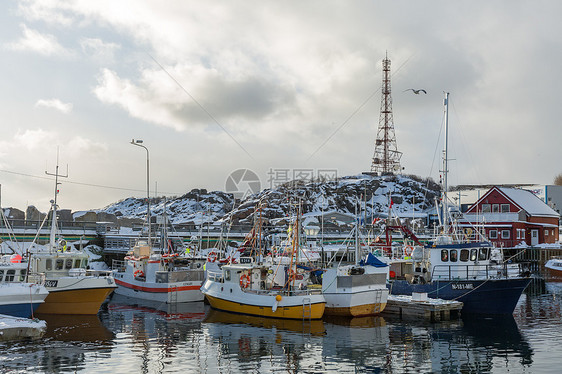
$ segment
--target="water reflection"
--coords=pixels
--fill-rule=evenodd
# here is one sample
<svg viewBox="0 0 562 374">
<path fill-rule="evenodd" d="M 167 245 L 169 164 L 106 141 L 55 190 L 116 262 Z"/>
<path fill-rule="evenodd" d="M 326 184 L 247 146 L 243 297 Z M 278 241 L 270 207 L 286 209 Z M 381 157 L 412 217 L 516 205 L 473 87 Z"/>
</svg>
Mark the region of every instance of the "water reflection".
<svg viewBox="0 0 562 374">
<path fill-rule="evenodd" d="M 390 344 L 389 327 L 384 318 L 379 316 L 373 317 L 347 318 L 335 317 L 325 317 L 327 334 L 323 342 L 323 356 L 328 370 L 370 372 L 379 372 L 388 366 L 388 348 Z"/>
<path fill-rule="evenodd" d="M 48 329 L 46 336 L 42 341 L 0 343 L 0 372 L 75 372 L 110 373 L 125 372 L 158 373 L 193 372 L 215 373 L 248 372 L 259 373 L 272 371 L 298 373 L 327 372 L 352 373 L 393 372 L 548 372 L 560 357 L 559 338 L 562 331 L 561 313 L 562 283 L 545 282 L 525 293 L 518 304 L 513 317 L 471 317 L 438 323 L 407 321 L 386 317 L 368 317 L 349 319 L 332 317 L 310 322 L 257 318 L 212 310 L 203 303 L 187 303 L 174 306 L 115 296 L 98 317 L 60 316 L 46 316 Z"/>
<path fill-rule="evenodd" d="M 0 372 L 46 372 L 53 373 L 65 371 L 80 371 L 86 369 L 88 352 L 96 352 L 97 358 L 109 357 L 114 346 L 112 340 L 114 336 L 102 323 L 96 315 L 81 316 L 77 315 L 39 315 L 35 317 L 47 321 L 47 328 L 46 333 L 42 339 L 34 341 L 19 341 L 0 345 L 0 350 L 2 358 L 0 365 Z"/>
</svg>

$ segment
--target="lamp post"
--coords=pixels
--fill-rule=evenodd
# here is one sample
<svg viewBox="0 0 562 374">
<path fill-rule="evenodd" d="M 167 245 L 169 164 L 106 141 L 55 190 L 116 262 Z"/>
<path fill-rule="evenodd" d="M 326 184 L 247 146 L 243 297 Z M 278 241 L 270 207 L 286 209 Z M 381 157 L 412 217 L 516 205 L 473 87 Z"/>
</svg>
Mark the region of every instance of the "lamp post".
<svg viewBox="0 0 562 374">
<path fill-rule="evenodd" d="M 142 144 L 144 140 L 138 140 L 132 139 L 130 143 L 130 144 L 138 146 L 143 148 L 146 150 L 147 158 L 147 173 L 146 171 L 147 179 L 147 213 L 148 233 L 148 245 L 151 246 L 151 225 L 150 204 L 149 181 L 149 151 L 147 147 Z"/>
</svg>

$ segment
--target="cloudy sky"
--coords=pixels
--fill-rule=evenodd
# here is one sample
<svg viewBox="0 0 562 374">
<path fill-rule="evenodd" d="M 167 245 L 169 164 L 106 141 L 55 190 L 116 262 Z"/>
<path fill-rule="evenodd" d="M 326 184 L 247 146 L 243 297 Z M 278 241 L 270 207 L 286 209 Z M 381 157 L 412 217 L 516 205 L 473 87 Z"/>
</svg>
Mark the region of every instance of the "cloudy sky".
<svg viewBox="0 0 562 374">
<path fill-rule="evenodd" d="M 62 208 L 77 210 L 100 208 L 128 196 L 146 196 L 146 151 L 130 144 L 132 138 L 142 139 L 150 152 L 150 194 L 180 195 L 196 187 L 222 191 L 231 172 L 246 168 L 258 174 L 263 188 L 284 177 L 284 171 L 303 169 L 314 173 L 336 169 L 339 176 L 357 174 L 370 169 L 379 118 L 381 96 L 382 60 L 387 52 L 391 62 L 394 125 L 404 173 L 439 179 L 443 115 L 443 91 L 451 92 L 450 127 L 451 184 L 520 183 L 550 184 L 562 170 L 561 126 L 562 42 L 562 1 L 251 1 L 244 1 L 37 0 L 7 0 L 0 4 L 0 98 L 1 102 L 0 175 L 3 207 L 35 205 L 44 212 L 53 196 L 54 182 L 44 171 L 54 173 L 58 152 L 63 178 L 58 199 Z M 424 88 L 428 94 L 414 95 L 408 88 Z"/>
</svg>

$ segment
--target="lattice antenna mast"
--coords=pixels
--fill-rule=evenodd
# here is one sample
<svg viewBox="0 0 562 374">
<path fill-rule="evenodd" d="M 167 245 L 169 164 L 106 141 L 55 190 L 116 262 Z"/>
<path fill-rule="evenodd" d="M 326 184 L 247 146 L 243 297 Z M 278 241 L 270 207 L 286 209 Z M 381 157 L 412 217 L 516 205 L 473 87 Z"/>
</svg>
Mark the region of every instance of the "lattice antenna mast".
<svg viewBox="0 0 562 374">
<path fill-rule="evenodd" d="M 382 174 L 391 173 L 399 173 L 401 169 L 400 161 L 402 153 L 398 151 L 394 129 L 392 109 L 391 87 L 390 80 L 390 67 L 391 63 L 387 56 L 383 61 L 383 73 L 381 105 L 379 123 L 375 145 L 375 149 L 371 167 L 371 172 Z"/>
</svg>

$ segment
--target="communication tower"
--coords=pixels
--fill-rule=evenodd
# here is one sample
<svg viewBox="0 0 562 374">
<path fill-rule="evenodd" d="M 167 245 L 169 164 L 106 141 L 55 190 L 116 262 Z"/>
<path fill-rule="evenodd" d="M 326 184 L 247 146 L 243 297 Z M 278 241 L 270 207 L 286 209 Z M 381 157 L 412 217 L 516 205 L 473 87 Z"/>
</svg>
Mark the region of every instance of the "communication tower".
<svg viewBox="0 0 562 374">
<path fill-rule="evenodd" d="M 398 151 L 396 141 L 393 121 L 391 92 L 390 75 L 390 68 L 391 62 L 386 55 L 383 61 L 383 72 L 381 105 L 379 123 L 375 145 L 375 149 L 371 167 L 371 173 L 383 174 L 394 173 L 399 173 L 401 169 L 400 161 L 402 153 Z"/>
</svg>

